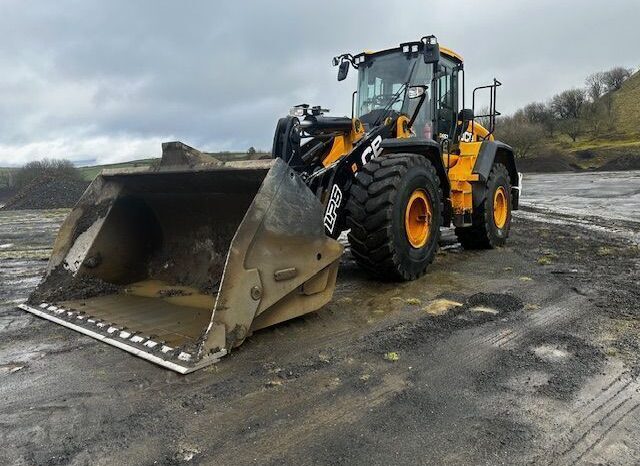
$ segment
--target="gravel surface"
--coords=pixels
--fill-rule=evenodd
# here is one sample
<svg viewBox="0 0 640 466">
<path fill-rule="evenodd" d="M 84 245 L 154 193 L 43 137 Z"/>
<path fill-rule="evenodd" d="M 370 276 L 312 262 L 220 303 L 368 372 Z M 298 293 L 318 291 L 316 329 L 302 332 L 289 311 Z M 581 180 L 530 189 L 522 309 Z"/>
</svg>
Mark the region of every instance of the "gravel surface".
<svg viewBox="0 0 640 466">
<path fill-rule="evenodd" d="M 489 251 L 463 251 L 450 230 L 443 231 L 442 248 L 428 274 L 415 282 L 398 284 L 380 283 L 364 276 L 347 253 L 342 263 L 334 301 L 317 312 L 253 334 L 239 349 L 207 369 L 183 377 L 14 308 L 35 286 L 63 212 L 0 212 L 0 407 L 0 464 L 368 464 L 638 464 L 640 460 L 640 320 L 639 251 L 627 224 L 609 230 L 610 219 L 588 213 L 534 211 L 525 201 L 526 211 L 517 213 L 507 247 Z M 540 183 L 530 178 L 524 190 L 541 191 Z M 619 201 L 615 192 L 602 191 L 612 205 Z M 610 183 L 626 190 L 626 185 L 612 178 Z"/>
</svg>

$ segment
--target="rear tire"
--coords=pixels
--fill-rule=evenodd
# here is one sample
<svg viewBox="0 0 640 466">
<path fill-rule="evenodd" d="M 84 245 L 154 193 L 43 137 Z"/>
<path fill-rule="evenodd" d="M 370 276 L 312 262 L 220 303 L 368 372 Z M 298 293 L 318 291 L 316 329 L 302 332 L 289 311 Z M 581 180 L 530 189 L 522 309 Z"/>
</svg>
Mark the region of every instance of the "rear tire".
<svg viewBox="0 0 640 466">
<path fill-rule="evenodd" d="M 356 176 L 351 188 L 347 209 L 347 226 L 350 230 L 349 239 L 353 256 L 358 264 L 368 272 L 380 278 L 395 280 L 413 280 L 423 275 L 436 254 L 439 239 L 443 208 L 440 184 L 435 168 L 427 158 L 415 154 L 390 154 L 381 156 L 367 163 Z"/>
<path fill-rule="evenodd" d="M 474 208 L 473 219 L 473 227 L 457 227 L 454 232 L 464 249 L 490 249 L 504 245 L 509 234 L 512 210 L 511 187 L 508 170 L 503 164 L 495 163 L 491 171 L 487 183 L 487 190 L 485 199 L 478 208 Z"/>
</svg>

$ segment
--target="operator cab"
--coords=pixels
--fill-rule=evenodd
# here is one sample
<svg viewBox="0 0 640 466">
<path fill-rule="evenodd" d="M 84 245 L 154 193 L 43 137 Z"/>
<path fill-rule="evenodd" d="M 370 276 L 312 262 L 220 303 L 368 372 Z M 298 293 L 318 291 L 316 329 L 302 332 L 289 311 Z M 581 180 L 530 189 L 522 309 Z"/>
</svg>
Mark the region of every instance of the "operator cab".
<svg viewBox="0 0 640 466">
<path fill-rule="evenodd" d="M 403 113 L 412 121 L 412 134 L 420 138 L 433 139 L 439 142 L 453 139 L 459 108 L 458 98 L 459 87 L 458 83 L 463 67 L 462 57 L 446 48 L 439 46 L 433 37 L 429 36 L 420 41 L 402 44 L 398 47 L 377 52 L 364 52 L 354 57 L 343 55 L 334 59 L 334 64 L 341 64 L 338 80 L 345 79 L 349 63 L 358 70 L 358 84 L 354 106 L 354 116 L 361 120 L 367 130 L 384 123 L 387 117 L 394 118 Z M 410 89 L 416 86 L 424 86 L 426 97 L 421 106 L 418 99 L 411 98 Z"/>
</svg>

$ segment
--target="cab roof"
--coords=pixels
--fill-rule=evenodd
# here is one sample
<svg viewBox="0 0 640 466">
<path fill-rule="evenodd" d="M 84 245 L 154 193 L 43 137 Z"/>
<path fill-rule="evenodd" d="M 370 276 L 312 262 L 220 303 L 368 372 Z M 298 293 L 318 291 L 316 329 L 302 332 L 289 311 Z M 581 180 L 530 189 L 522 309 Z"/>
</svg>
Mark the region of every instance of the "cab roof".
<svg viewBox="0 0 640 466">
<path fill-rule="evenodd" d="M 454 51 L 444 46 L 440 45 L 440 53 L 447 56 L 452 59 L 461 63 L 464 61 L 462 56 Z M 363 53 L 366 55 L 376 55 L 385 53 L 397 50 L 400 50 L 400 46 L 395 46 L 397 47 L 392 47 L 376 51 L 369 50 L 365 50 Z"/>
</svg>

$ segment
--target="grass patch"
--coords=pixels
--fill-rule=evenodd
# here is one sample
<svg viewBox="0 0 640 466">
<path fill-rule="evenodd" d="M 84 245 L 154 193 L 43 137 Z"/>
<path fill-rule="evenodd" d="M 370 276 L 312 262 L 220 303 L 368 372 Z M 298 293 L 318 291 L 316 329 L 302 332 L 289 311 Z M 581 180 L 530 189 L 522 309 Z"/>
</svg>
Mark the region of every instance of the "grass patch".
<svg viewBox="0 0 640 466">
<path fill-rule="evenodd" d="M 597 251 L 597 255 L 602 256 L 607 256 L 611 255 L 615 253 L 615 249 L 610 247 L 604 246 L 600 246 Z"/>
<path fill-rule="evenodd" d="M 549 265 L 553 263 L 553 260 L 551 256 L 543 256 L 539 258 L 538 258 L 537 262 L 538 264 L 543 266 L 545 265 Z"/>
</svg>

